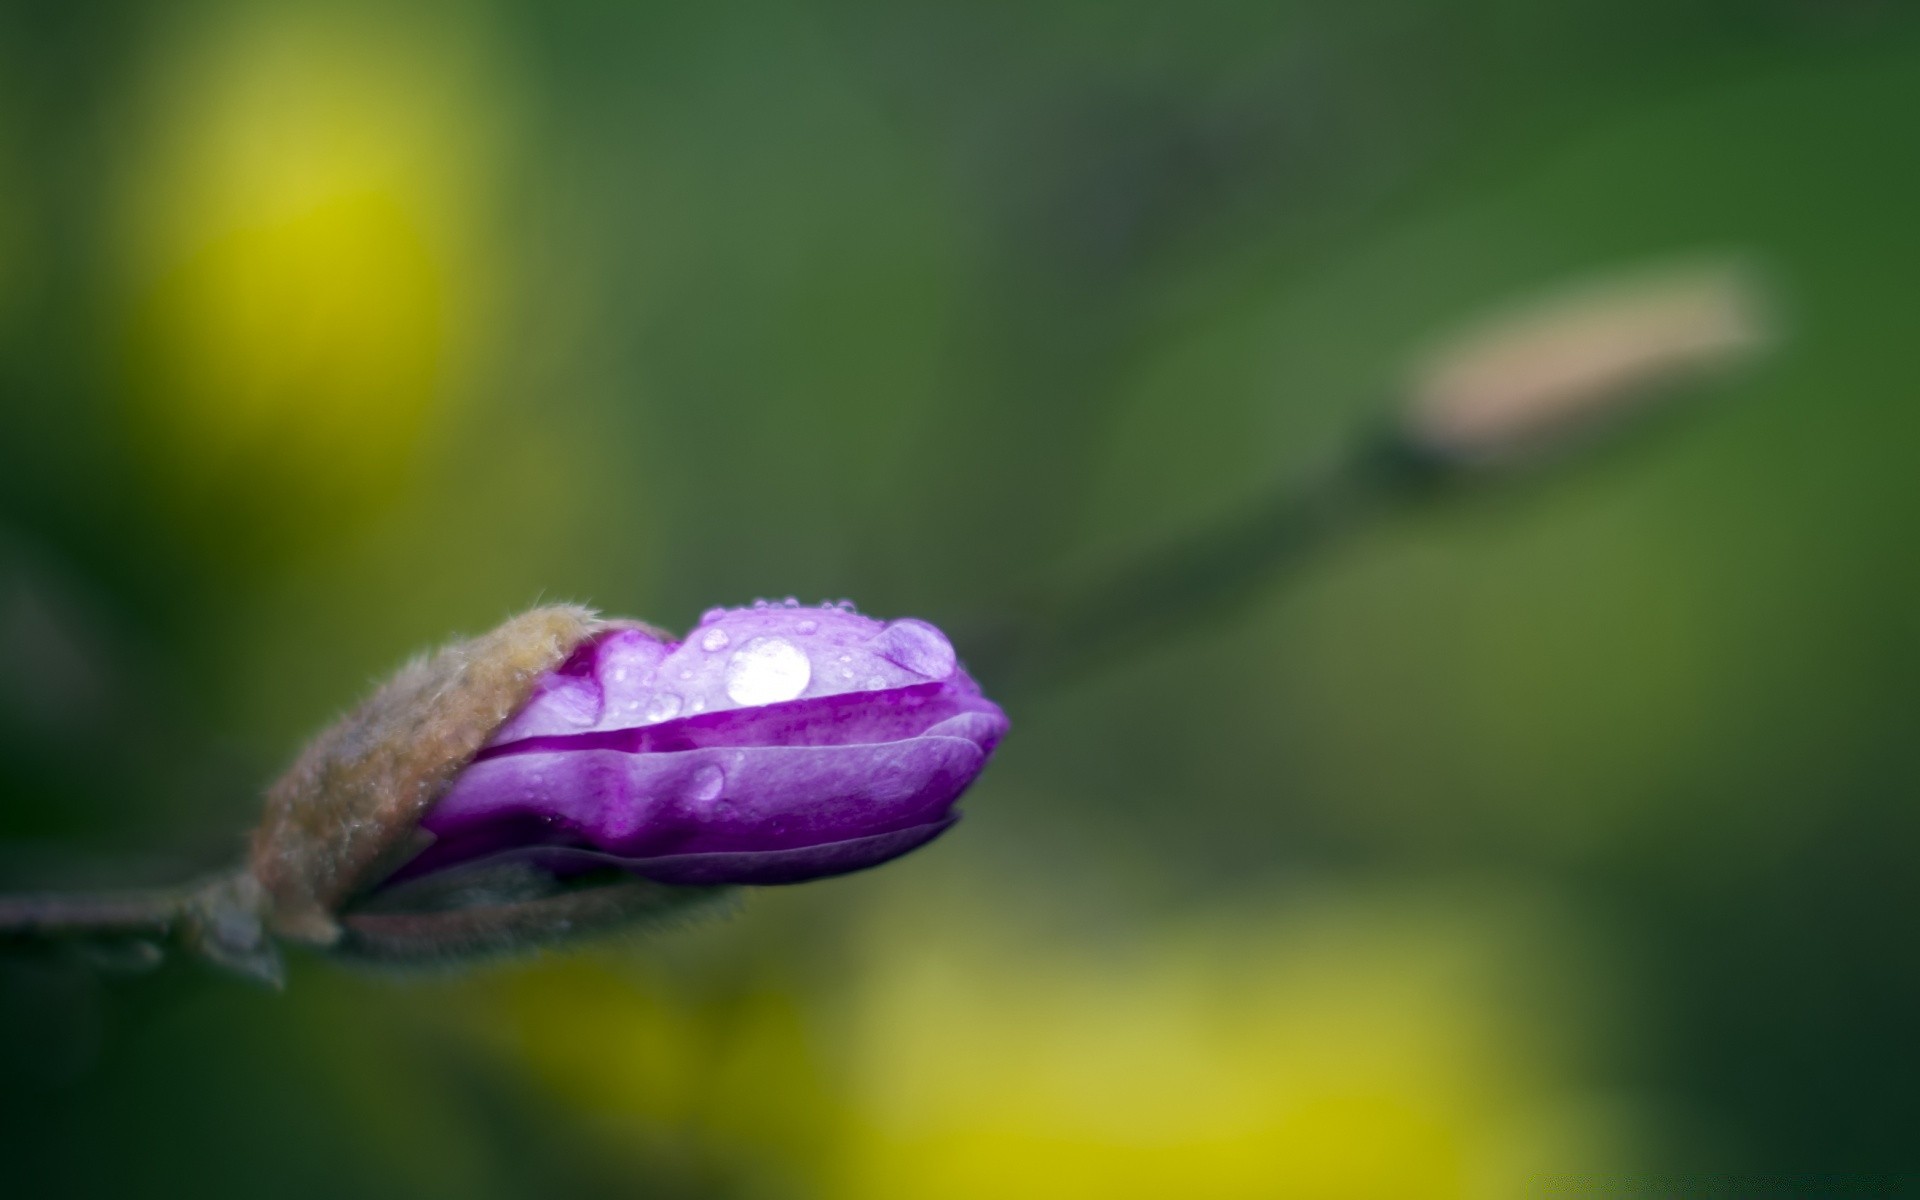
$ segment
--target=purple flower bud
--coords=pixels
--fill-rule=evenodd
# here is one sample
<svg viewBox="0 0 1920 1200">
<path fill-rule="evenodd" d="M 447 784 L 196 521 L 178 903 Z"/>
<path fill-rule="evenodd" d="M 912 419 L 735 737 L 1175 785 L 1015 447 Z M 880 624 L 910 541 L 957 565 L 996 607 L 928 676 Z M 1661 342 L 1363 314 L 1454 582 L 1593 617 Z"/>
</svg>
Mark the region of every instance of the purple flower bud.
<svg viewBox="0 0 1920 1200">
<path fill-rule="evenodd" d="M 938 628 L 911 618 L 883 624 L 840 605 L 805 609 L 790 602 L 708 612 L 686 640 L 674 643 L 645 628 L 618 625 L 592 637 L 535 683 L 529 700 L 497 729 L 419 821 L 433 842 L 388 879 L 388 887 L 467 867 L 512 864 L 563 877 L 612 866 L 659 883 L 686 885 L 788 883 L 870 867 L 930 841 L 957 819 L 951 807 L 978 774 L 1009 724 L 1001 710 L 981 694 Z"/>
</svg>

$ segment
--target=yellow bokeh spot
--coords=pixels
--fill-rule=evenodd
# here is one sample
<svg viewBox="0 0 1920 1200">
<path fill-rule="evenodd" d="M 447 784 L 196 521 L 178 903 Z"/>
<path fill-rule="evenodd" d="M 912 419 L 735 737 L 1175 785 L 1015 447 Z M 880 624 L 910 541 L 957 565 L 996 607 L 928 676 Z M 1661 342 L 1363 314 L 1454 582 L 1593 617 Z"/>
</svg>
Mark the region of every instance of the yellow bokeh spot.
<svg viewBox="0 0 1920 1200">
<path fill-rule="evenodd" d="M 1631 1146 L 1611 1110 L 1581 1086 L 1574 1051 L 1587 1031 L 1586 1011 L 1540 1009 L 1538 983 L 1564 974 L 1566 945 L 1507 919 L 1516 906 L 1456 905 L 1421 897 L 1279 903 L 1267 910 L 1202 913 L 1162 929 L 1132 930 L 1097 948 L 1018 935 L 1015 914 L 907 897 L 864 932 L 863 966 L 807 998 L 759 988 L 716 1008 L 642 980 L 576 964 L 528 974 L 496 997 L 482 1026 L 511 1032 L 511 1048 L 552 1093 L 606 1123 L 612 1152 L 693 1153 L 755 1195 L 754 1178 L 782 1181 L 774 1194 L 848 1198 L 1156 1198 L 1301 1197 L 1316 1200 L 1477 1200 L 1532 1195 L 1550 1178 L 1601 1178 L 1626 1168 Z"/>
<path fill-rule="evenodd" d="M 860 1135 L 847 1140 L 830 1194 L 850 1196 L 1223 1197 L 1436 1198 L 1505 1195 L 1516 1165 L 1559 1159 L 1540 1144 L 1539 1109 L 1566 1100 L 1531 1061 L 1528 1026 L 1502 992 L 1479 939 L 1449 923 L 1321 917 L 1258 923 L 1233 918 L 1211 928 L 1183 929 L 1121 955 L 1053 954 L 941 933 L 879 960 L 867 995 L 856 1099 Z"/>
<path fill-rule="evenodd" d="M 491 120 L 458 56 L 426 31 L 292 14 L 248 19 L 179 48 L 155 83 L 154 123 L 127 192 L 123 265 L 127 282 L 126 411 L 135 460 L 162 499 L 219 535 L 241 522 L 270 537 L 338 523 L 381 503 L 402 485 L 437 408 L 454 395 L 460 349 L 471 341 L 477 148 Z"/>
<path fill-rule="evenodd" d="M 389 194 L 341 195 L 275 223 L 233 230 L 203 246 L 154 288 L 145 317 L 140 362 L 155 454 L 178 466 L 219 476 L 257 465 L 296 473 L 298 484 L 375 484 L 417 438 L 440 371 L 447 283 L 414 218 Z"/>
</svg>

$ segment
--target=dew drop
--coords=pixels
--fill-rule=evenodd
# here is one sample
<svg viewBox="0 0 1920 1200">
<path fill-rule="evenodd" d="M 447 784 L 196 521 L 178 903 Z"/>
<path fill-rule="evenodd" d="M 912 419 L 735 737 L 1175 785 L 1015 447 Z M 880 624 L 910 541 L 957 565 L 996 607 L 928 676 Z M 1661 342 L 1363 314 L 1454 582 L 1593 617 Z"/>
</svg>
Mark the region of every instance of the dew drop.
<svg viewBox="0 0 1920 1200">
<path fill-rule="evenodd" d="M 715 800 L 724 788 L 725 776 L 721 768 L 709 764 L 701 766 L 694 771 L 687 784 L 687 796 L 697 802 L 705 802 Z"/>
<path fill-rule="evenodd" d="M 869 677 L 865 682 L 865 690 L 882 690 L 887 686 L 886 681 L 883 676 L 875 675 Z"/>
<path fill-rule="evenodd" d="M 731 657 L 726 668 L 725 679 L 726 692 L 735 703 L 745 706 L 775 703 L 797 698 L 806 688 L 811 678 L 811 663 L 807 656 L 790 642 L 780 637 L 756 637 L 749 641 Z"/>
<path fill-rule="evenodd" d="M 725 616 L 728 610 L 723 607 L 712 607 L 702 613 L 699 621 L 700 625 L 707 625 Z"/>
<path fill-rule="evenodd" d="M 678 694 L 669 692 L 660 692 L 649 703 L 644 714 L 647 721 L 656 722 L 668 720 L 678 715 L 682 707 L 682 699 Z"/>
<path fill-rule="evenodd" d="M 929 679 L 942 680 L 951 676 L 957 664 L 955 652 L 944 634 L 927 622 L 907 618 L 891 622 L 871 643 L 873 649 L 883 658 Z"/>
<path fill-rule="evenodd" d="M 795 608 L 799 607 L 799 602 L 796 597 L 790 595 L 783 598 L 780 603 L 782 608 Z"/>
<path fill-rule="evenodd" d="M 709 652 L 715 652 L 723 649 L 730 644 L 730 637 L 724 629 L 712 629 L 704 634 L 700 643 L 702 649 Z"/>
<path fill-rule="evenodd" d="M 623 682 L 627 679 L 628 673 L 627 668 L 623 667 L 618 667 L 612 673 L 611 678 L 616 682 Z"/>
<path fill-rule="evenodd" d="M 810 635 L 814 633 L 818 630 L 818 622 L 809 618 L 798 623 L 796 629 L 799 634 L 806 635 Z"/>
<path fill-rule="evenodd" d="M 688 711 L 692 713 L 699 713 L 705 710 L 707 706 L 705 699 L 695 699 L 691 704 Z"/>
<path fill-rule="evenodd" d="M 763 611 L 770 607 L 770 602 L 763 598 L 756 598 L 752 604 L 753 609 L 759 611 Z"/>
</svg>

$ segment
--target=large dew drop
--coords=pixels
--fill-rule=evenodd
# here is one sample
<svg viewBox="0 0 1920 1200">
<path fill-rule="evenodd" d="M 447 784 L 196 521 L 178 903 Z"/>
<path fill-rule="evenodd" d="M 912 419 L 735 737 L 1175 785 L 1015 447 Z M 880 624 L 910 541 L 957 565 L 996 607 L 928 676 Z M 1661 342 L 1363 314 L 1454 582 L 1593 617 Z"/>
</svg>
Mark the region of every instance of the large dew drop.
<svg viewBox="0 0 1920 1200">
<path fill-rule="evenodd" d="M 957 664 L 955 652 L 947 638 L 933 625 L 911 618 L 893 621 L 872 641 L 871 648 L 882 657 L 895 664 L 930 679 L 943 680 L 951 676 Z"/>
<path fill-rule="evenodd" d="M 811 678 L 811 662 L 805 654 L 785 639 L 767 636 L 753 638 L 731 656 L 725 671 L 726 694 L 737 704 L 747 706 L 775 703 L 795 699 L 804 692 Z"/>
</svg>

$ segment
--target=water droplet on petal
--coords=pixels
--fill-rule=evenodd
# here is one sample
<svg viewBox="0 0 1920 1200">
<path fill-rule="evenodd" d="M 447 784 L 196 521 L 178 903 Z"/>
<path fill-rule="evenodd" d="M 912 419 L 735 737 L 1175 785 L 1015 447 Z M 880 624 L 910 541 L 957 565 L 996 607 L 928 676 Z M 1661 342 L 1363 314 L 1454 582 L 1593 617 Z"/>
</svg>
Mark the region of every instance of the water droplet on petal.
<svg viewBox="0 0 1920 1200">
<path fill-rule="evenodd" d="M 799 603 L 796 597 L 790 595 L 783 598 L 780 603 L 782 607 L 789 608 L 797 608 Z"/>
<path fill-rule="evenodd" d="M 700 644 L 702 649 L 709 652 L 714 652 L 723 649 L 730 644 L 730 637 L 724 629 L 712 629 L 705 633 L 701 639 Z"/>
<path fill-rule="evenodd" d="M 756 598 L 752 604 L 753 609 L 762 611 L 770 607 L 770 602 L 763 598 Z"/>
<path fill-rule="evenodd" d="M 688 781 L 686 793 L 689 798 L 697 802 L 705 802 L 715 800 L 724 788 L 725 778 L 723 771 L 719 767 L 708 764 L 697 768 Z"/>
<path fill-rule="evenodd" d="M 883 690 L 887 685 L 886 681 L 883 676 L 875 675 L 869 677 L 865 682 L 865 690 Z"/>
<path fill-rule="evenodd" d="M 705 699 L 695 699 L 691 704 L 688 711 L 692 713 L 698 713 L 703 712 L 707 706 Z"/>
<path fill-rule="evenodd" d="M 663 692 L 656 695 L 648 705 L 644 714 L 647 721 L 656 722 L 668 720 L 678 715 L 682 707 L 682 699 L 677 693 Z"/>
<path fill-rule="evenodd" d="M 809 619 L 799 622 L 796 628 L 798 633 L 804 635 L 810 635 L 814 633 L 818 630 L 818 622 L 814 620 Z"/>
<path fill-rule="evenodd" d="M 887 660 L 930 679 L 941 680 L 951 676 L 957 664 L 955 652 L 945 635 L 929 623 L 911 618 L 891 622 L 871 643 L 873 650 Z"/>
<path fill-rule="evenodd" d="M 723 607 L 712 607 L 702 613 L 699 623 L 703 625 L 710 624 L 726 615 L 728 610 Z"/>
<path fill-rule="evenodd" d="M 726 693 L 736 703 L 743 706 L 776 703 L 796 698 L 805 690 L 811 678 L 811 663 L 807 656 L 790 642 L 780 637 L 755 637 L 733 654 L 726 667 L 725 679 Z"/>
<path fill-rule="evenodd" d="M 612 679 L 616 682 L 624 682 L 628 674 L 627 668 L 623 667 L 618 667 L 612 673 Z"/>
</svg>

